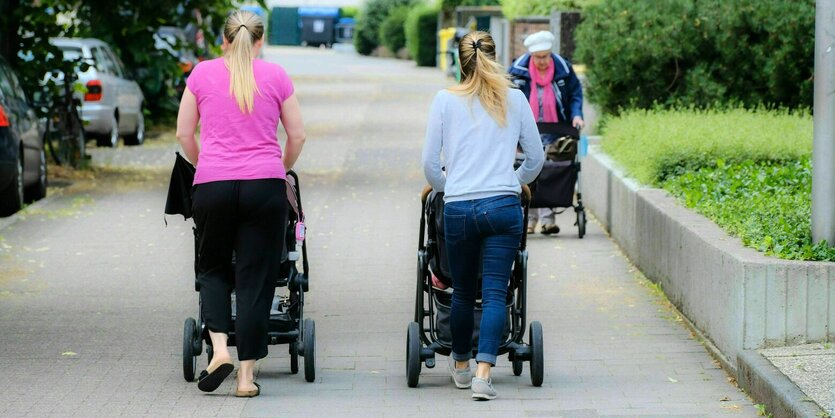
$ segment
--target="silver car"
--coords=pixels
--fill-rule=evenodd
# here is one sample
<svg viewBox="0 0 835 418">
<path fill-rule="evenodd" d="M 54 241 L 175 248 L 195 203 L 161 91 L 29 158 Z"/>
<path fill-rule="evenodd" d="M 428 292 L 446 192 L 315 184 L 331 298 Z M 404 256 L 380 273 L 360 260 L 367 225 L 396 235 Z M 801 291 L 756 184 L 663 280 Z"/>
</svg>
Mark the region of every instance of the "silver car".
<svg viewBox="0 0 835 418">
<path fill-rule="evenodd" d="M 129 77 L 120 59 L 115 55 L 107 44 L 97 39 L 65 38 L 52 38 L 49 42 L 63 51 L 65 61 L 81 59 L 91 65 L 85 72 L 78 71 L 78 79 L 86 88 L 83 98 L 81 111 L 87 137 L 96 139 L 97 145 L 115 147 L 121 135 L 124 139 L 125 145 L 140 145 L 144 142 L 145 130 L 143 107 L 144 96 L 138 84 Z"/>
</svg>

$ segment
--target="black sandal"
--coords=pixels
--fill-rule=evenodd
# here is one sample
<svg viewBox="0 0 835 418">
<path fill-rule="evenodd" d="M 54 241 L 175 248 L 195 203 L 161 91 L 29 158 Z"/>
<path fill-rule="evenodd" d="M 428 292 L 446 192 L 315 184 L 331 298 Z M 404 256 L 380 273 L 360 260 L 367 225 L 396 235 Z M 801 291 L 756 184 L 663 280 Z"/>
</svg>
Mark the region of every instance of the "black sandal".
<svg viewBox="0 0 835 418">
<path fill-rule="evenodd" d="M 541 234 L 546 235 L 556 234 L 559 233 L 560 229 L 556 224 L 546 224 L 548 225 L 543 225 L 541 229 Z"/>
<path fill-rule="evenodd" d="M 231 363 L 224 363 L 215 368 L 211 373 L 204 369 L 201 373 L 198 382 L 198 388 L 204 392 L 214 392 L 232 372 L 235 366 Z"/>
</svg>

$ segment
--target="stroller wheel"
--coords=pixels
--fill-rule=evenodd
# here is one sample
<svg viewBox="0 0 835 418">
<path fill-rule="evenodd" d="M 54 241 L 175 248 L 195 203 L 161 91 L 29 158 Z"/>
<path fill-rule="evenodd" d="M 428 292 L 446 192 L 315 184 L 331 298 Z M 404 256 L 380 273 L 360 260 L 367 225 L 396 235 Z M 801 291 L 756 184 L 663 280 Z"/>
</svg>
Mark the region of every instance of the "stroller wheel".
<svg viewBox="0 0 835 418">
<path fill-rule="evenodd" d="M 304 337 L 303 341 L 304 353 L 303 351 L 304 360 L 305 378 L 307 382 L 315 382 L 315 322 L 311 319 L 304 319 Z"/>
<path fill-rule="evenodd" d="M 184 379 L 188 382 L 193 382 L 195 375 L 197 358 L 194 352 L 194 341 L 197 336 L 196 328 L 197 329 L 195 318 L 187 318 L 184 323 L 183 346 L 183 371 Z"/>
<path fill-rule="evenodd" d="M 582 210 L 577 213 L 577 220 L 578 232 L 579 238 L 583 238 L 586 232 L 586 215 L 584 210 Z"/>
<path fill-rule="evenodd" d="M 299 370 L 299 361 L 298 346 L 298 342 L 291 342 L 289 345 L 290 362 L 291 368 L 291 374 L 298 374 Z"/>
<path fill-rule="evenodd" d="M 523 370 L 523 361 L 514 359 L 513 361 L 512 359 L 512 368 L 514 376 L 519 376 L 522 374 Z"/>
<path fill-rule="evenodd" d="M 406 364 L 407 368 L 406 372 L 407 378 L 407 383 L 408 387 L 415 388 L 418 384 L 421 367 L 421 355 L 420 357 L 421 346 L 419 334 L 419 324 L 415 322 L 411 322 L 408 326 L 407 331 L 407 336 L 406 347 L 407 351 L 406 356 Z"/>
<path fill-rule="evenodd" d="M 531 381 L 532 385 L 538 387 L 542 385 L 544 376 L 543 334 L 541 323 L 538 321 L 534 321 L 530 323 L 529 338 L 529 344 L 531 348 L 531 357 L 530 361 Z"/>
</svg>

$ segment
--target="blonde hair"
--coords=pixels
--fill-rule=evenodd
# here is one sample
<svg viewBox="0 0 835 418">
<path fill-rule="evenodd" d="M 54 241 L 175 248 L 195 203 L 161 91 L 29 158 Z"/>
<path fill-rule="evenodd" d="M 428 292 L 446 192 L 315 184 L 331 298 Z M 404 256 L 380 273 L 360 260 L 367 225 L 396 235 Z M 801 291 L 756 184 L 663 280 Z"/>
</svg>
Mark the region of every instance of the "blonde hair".
<svg viewBox="0 0 835 418">
<path fill-rule="evenodd" d="M 481 104 L 492 118 L 503 128 L 506 124 L 507 100 L 508 88 L 512 86 L 509 77 L 502 65 L 496 62 L 495 43 L 490 34 L 482 31 L 473 31 L 464 36 L 459 43 L 459 59 L 462 79 L 460 84 L 451 88 L 450 91 L 472 96 L 477 96 Z"/>
<path fill-rule="evenodd" d="M 230 92 L 235 98 L 240 108 L 243 113 L 251 113 L 254 108 L 254 93 L 259 92 L 255 79 L 253 67 L 253 55 L 252 48 L 256 41 L 260 40 L 264 34 L 264 27 L 262 19 L 252 12 L 239 10 L 230 14 L 224 27 L 224 36 L 230 45 L 224 53 L 230 73 Z"/>
</svg>

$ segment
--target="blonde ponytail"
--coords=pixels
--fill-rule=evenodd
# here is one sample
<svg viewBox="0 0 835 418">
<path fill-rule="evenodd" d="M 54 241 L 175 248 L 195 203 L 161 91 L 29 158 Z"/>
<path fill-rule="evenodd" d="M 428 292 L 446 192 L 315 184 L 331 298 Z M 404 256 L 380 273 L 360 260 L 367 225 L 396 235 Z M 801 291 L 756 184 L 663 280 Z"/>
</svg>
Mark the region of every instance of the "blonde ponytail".
<svg viewBox="0 0 835 418">
<path fill-rule="evenodd" d="M 509 77 L 502 66 L 496 62 L 495 44 L 492 38 L 488 33 L 481 31 L 475 31 L 464 36 L 459 43 L 459 56 L 462 79 L 460 84 L 449 89 L 462 95 L 477 96 L 481 104 L 492 118 L 502 127 L 506 126 L 507 99 L 508 89 L 511 85 Z"/>
<path fill-rule="evenodd" d="M 254 108 L 254 96 L 256 92 L 260 94 L 255 79 L 253 67 L 253 53 L 252 48 L 255 43 L 263 37 L 264 31 L 263 23 L 259 17 L 253 13 L 246 11 L 236 11 L 231 14 L 227 20 L 224 29 L 224 36 L 230 45 L 225 52 L 225 57 L 230 73 L 230 92 L 235 98 L 242 113 L 251 113 Z"/>
</svg>

